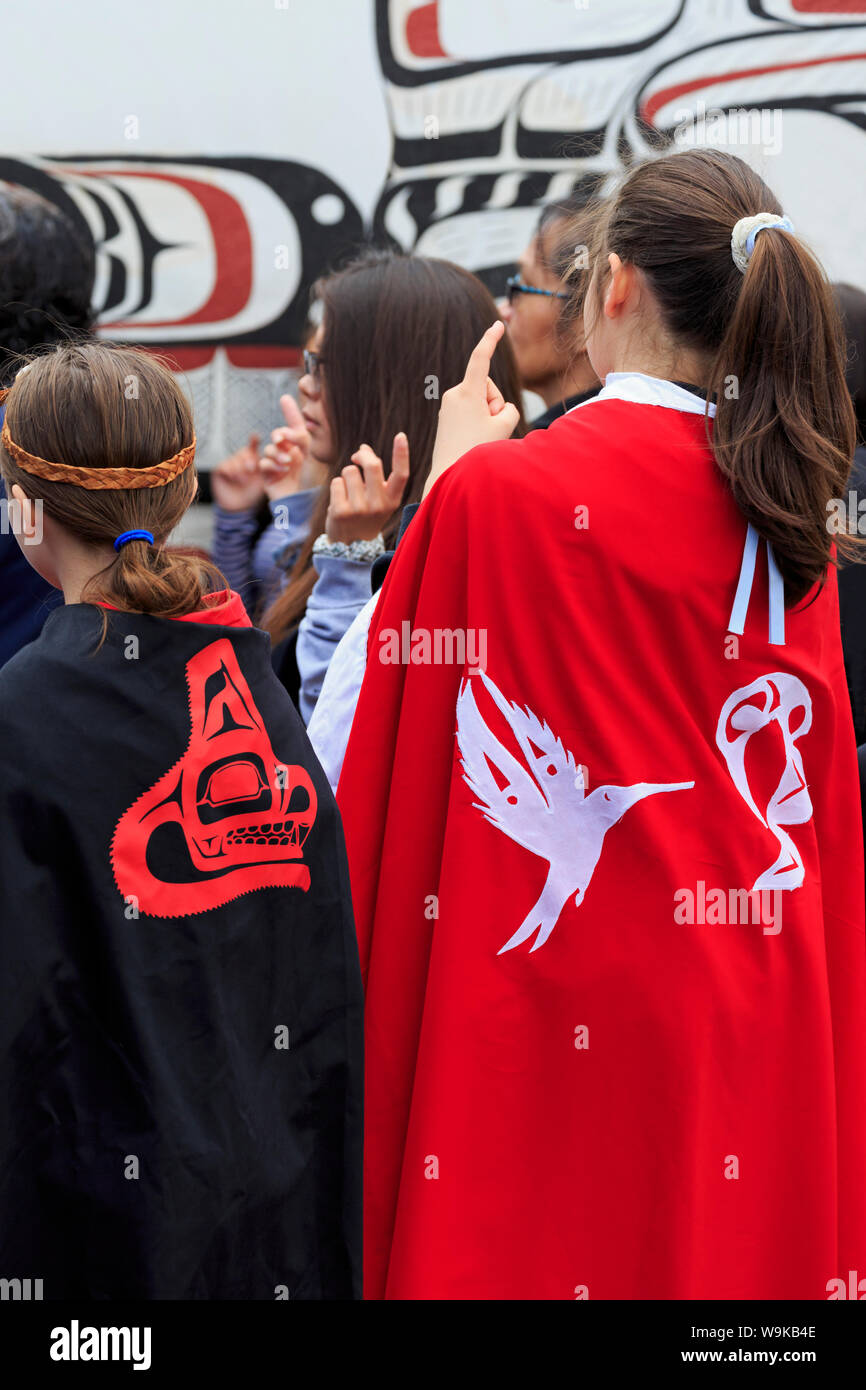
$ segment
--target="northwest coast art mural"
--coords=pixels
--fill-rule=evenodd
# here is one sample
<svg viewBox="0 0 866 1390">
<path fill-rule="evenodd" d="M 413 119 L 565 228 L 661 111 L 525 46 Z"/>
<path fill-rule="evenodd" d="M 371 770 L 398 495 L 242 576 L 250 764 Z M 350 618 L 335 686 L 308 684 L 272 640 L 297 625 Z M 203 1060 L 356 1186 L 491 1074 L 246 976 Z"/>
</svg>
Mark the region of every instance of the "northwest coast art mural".
<svg viewBox="0 0 866 1390">
<path fill-rule="evenodd" d="M 277 423 L 276 402 L 297 363 L 313 282 L 363 241 L 372 240 L 456 260 L 476 272 L 499 294 L 545 200 L 568 194 L 586 178 L 614 180 L 628 165 L 682 143 L 711 142 L 734 148 L 759 167 L 836 278 L 863 282 L 862 217 L 855 204 L 866 174 L 866 0 L 653 0 L 514 0 L 329 0 L 329 21 L 339 22 L 341 12 L 370 27 L 383 111 L 390 153 L 384 178 L 371 160 L 365 208 L 332 171 L 329 154 L 345 136 L 346 111 L 323 108 L 315 152 L 305 151 L 288 121 L 283 158 L 252 149 L 223 155 L 211 148 L 164 156 L 119 138 L 112 147 L 56 156 L 8 153 L 0 159 L 0 179 L 33 188 L 90 229 L 98 248 L 97 304 L 102 334 L 164 350 L 185 373 L 197 410 L 201 463 L 206 467 L 245 438 L 250 428 Z M 287 12 L 286 42 L 291 53 L 292 6 L 276 3 Z M 322 31 L 321 62 L 330 62 L 327 26 Z M 315 73 L 303 76 L 315 98 Z"/>
</svg>

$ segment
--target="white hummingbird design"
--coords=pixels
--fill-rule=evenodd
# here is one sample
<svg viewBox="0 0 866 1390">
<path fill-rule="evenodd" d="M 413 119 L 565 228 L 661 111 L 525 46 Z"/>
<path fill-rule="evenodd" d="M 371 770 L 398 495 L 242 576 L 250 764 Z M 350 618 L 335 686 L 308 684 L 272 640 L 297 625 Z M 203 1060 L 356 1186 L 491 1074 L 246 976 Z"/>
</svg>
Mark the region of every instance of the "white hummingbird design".
<svg viewBox="0 0 866 1390">
<path fill-rule="evenodd" d="M 569 897 L 575 893 L 575 905 L 580 907 L 602 850 L 606 832 L 638 801 L 659 793 L 694 788 L 694 781 L 663 784 L 640 783 L 625 787 L 602 785 L 586 796 L 584 772 L 546 723 L 542 724 L 530 710 L 509 702 L 483 670 L 477 675 L 509 725 L 525 761 L 526 767 L 499 742 L 478 711 L 470 679 L 463 682 L 457 699 L 457 736 L 464 778 L 486 820 L 517 843 L 549 862 L 549 872 L 540 896 L 510 939 L 500 948 L 499 955 L 516 947 L 538 932 L 530 951 L 538 950 L 549 938 Z M 499 770 L 500 779 L 494 778 L 492 766 Z"/>
</svg>

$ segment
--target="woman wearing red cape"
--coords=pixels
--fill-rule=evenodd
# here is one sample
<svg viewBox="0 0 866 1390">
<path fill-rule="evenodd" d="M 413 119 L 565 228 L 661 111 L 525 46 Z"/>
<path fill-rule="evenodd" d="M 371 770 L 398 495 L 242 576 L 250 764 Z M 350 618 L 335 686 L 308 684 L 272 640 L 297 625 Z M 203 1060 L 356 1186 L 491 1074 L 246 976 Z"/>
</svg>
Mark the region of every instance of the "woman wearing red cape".
<svg viewBox="0 0 866 1390">
<path fill-rule="evenodd" d="M 738 158 L 690 151 L 635 169 L 608 205 L 585 309 L 589 354 L 605 388 L 543 433 L 512 442 L 513 410 L 489 383 L 486 369 L 502 328 L 495 324 L 473 355 L 463 384 L 444 397 L 430 492 L 397 553 L 370 633 L 367 670 L 340 785 L 366 994 L 365 1297 L 376 1299 L 826 1299 L 851 1269 L 866 1272 L 866 992 L 862 850 L 854 741 L 843 671 L 827 502 L 843 493 L 854 439 L 838 320 L 822 273 L 765 184 Z"/>
</svg>

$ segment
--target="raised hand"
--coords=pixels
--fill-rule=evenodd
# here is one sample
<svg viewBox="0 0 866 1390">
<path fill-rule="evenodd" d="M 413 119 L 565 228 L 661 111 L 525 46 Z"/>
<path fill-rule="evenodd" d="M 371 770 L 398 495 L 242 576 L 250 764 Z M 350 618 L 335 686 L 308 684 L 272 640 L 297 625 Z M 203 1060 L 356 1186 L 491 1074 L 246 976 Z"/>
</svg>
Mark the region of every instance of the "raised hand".
<svg viewBox="0 0 866 1390">
<path fill-rule="evenodd" d="M 290 494 L 298 490 L 302 468 L 310 449 L 310 435 L 305 426 L 301 412 L 293 396 L 287 393 L 279 399 L 286 425 L 272 430 L 271 441 L 266 447 L 260 461 L 261 474 L 267 495 L 273 499 Z"/>
<path fill-rule="evenodd" d="M 459 458 L 477 444 L 504 440 L 512 434 L 521 417 L 517 406 L 505 400 L 488 373 L 493 354 L 505 331 L 505 324 L 498 319 L 484 334 L 470 356 L 463 381 L 443 394 L 440 407 L 436 439 L 434 445 L 431 469 L 424 491 L 425 496 L 438 478 Z"/>
<path fill-rule="evenodd" d="M 248 443 L 220 463 L 211 473 L 211 491 L 215 502 L 226 511 L 242 511 L 257 507 L 265 498 L 265 487 L 259 468 L 259 452 L 260 436 L 255 432 L 250 435 Z"/>
<path fill-rule="evenodd" d="M 341 475 L 331 481 L 329 508 L 326 519 L 326 534 L 329 540 L 349 543 L 355 540 L 372 540 L 380 533 L 400 504 L 409 475 L 409 447 L 406 435 L 401 432 L 396 435 L 393 442 L 390 476 L 385 481 L 382 461 L 366 443 L 352 455 L 352 462 L 343 469 Z"/>
</svg>

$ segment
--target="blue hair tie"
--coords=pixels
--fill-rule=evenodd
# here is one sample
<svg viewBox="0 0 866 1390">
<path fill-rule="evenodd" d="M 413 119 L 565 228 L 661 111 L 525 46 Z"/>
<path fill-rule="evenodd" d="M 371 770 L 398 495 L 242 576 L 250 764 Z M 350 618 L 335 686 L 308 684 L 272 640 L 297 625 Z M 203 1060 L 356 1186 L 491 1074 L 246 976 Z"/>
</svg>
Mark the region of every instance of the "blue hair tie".
<svg viewBox="0 0 866 1390">
<path fill-rule="evenodd" d="M 762 212 L 752 216 L 741 218 L 734 225 L 731 236 L 731 256 L 738 270 L 744 275 L 753 252 L 757 235 L 764 230 L 782 230 L 792 234 L 795 230 L 791 219 L 786 216 Z"/>
<path fill-rule="evenodd" d="M 124 545 L 133 540 L 144 540 L 151 544 L 155 541 L 152 533 L 145 529 L 134 529 L 122 532 L 113 543 L 115 551 L 119 552 Z"/>
<path fill-rule="evenodd" d="M 753 252 L 756 237 L 761 231 L 771 229 L 779 229 L 794 233 L 794 226 L 789 216 L 778 217 L 778 220 L 753 227 L 746 237 L 745 246 L 746 257 L 749 258 Z"/>
</svg>

